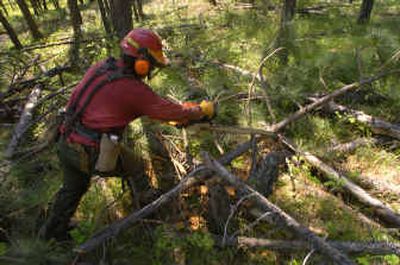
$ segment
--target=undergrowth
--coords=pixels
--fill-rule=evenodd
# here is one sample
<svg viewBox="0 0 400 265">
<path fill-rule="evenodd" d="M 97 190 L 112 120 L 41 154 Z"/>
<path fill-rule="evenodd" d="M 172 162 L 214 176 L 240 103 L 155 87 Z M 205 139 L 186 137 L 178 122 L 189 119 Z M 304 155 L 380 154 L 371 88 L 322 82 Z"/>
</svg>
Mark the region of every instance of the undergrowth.
<svg viewBox="0 0 400 265">
<path fill-rule="evenodd" d="M 219 8 L 212 8 L 207 1 L 188 1 L 181 3 L 157 0 L 146 2 L 144 6 L 148 19 L 134 22 L 135 27 L 151 27 L 157 29 L 165 40 L 172 66 L 162 71 L 149 82 L 157 93 L 178 101 L 199 100 L 203 98 L 229 97 L 237 93 L 248 91 L 251 79 L 213 64 L 214 59 L 257 73 L 260 61 L 274 50 L 279 30 L 279 10 L 269 9 L 265 5 L 278 6 L 278 1 L 255 1 L 256 8 L 240 9 L 235 1 L 220 1 Z M 400 37 L 398 31 L 399 17 L 390 15 L 400 11 L 396 0 L 376 1 L 371 22 L 362 26 L 355 23 L 359 5 L 334 6 L 344 1 L 329 1 L 332 7 L 324 9 L 322 15 L 296 15 L 290 26 L 291 43 L 283 54 L 281 50 L 265 63 L 262 72 L 269 84 L 267 92 L 278 122 L 309 102 L 307 97 L 328 93 L 345 85 L 400 65 L 399 55 Z M 71 250 L 91 237 L 95 232 L 116 220 L 128 215 L 135 208 L 128 192 L 122 193 L 123 182 L 119 179 L 94 179 L 74 218 L 79 224 L 71 231 L 73 246 L 37 240 L 37 228 L 48 208 L 47 204 L 63 181 L 54 151 L 50 149 L 38 156 L 31 157 L 12 164 L 10 173 L 3 177 L 0 186 L 0 264 L 66 264 L 76 256 Z M 88 257 L 97 264 L 302 264 L 307 252 L 281 253 L 272 251 L 218 247 L 207 225 L 207 207 L 200 191 L 190 191 L 167 209 L 145 220 Z M 375 240 L 399 242 L 383 230 L 360 221 L 357 210 L 343 203 L 348 199 L 330 195 L 327 190 L 340 190 L 340 183 L 325 183 L 319 179 L 316 171 L 299 156 L 289 161 L 280 176 L 271 200 L 321 237 L 338 240 Z M 328 116 L 319 110 L 289 126 L 286 132 L 301 148 L 311 151 L 335 166 L 347 170 L 355 182 L 362 175 L 372 175 L 389 184 L 399 185 L 399 147 L 387 150 L 380 146 L 365 146 L 349 154 L 332 154 L 326 151 L 329 147 L 361 137 L 373 137 L 370 129 L 345 115 Z M 173 183 L 177 183 L 174 170 L 167 158 L 161 156 L 162 150 L 154 137 L 161 135 L 170 137 L 172 143 L 183 150 L 182 131 L 163 124 L 155 124 L 145 119 L 131 123 L 130 138 L 146 160 L 147 173 L 155 178 L 154 183 L 166 191 L 161 175 Z M 399 122 L 400 100 L 398 77 L 388 77 L 340 98 L 340 102 L 391 122 Z M 82 71 L 63 75 L 66 84 L 79 81 L 85 69 L 93 63 L 110 55 L 119 56 L 117 40 L 110 43 L 105 37 L 97 7 L 94 1 L 82 8 L 84 38 L 95 39 L 81 44 Z M 36 55 L 40 55 L 48 68 L 64 64 L 68 59 L 68 45 L 55 46 L 17 54 L 7 40 L 0 45 L 8 54 L 0 58 L 0 91 L 5 91 L 14 72 Z M 260 127 L 273 122 L 264 100 L 252 100 L 250 113 L 246 101 L 232 97 L 218 105 L 216 124 Z M 193 157 L 200 159 L 200 151 L 205 150 L 216 156 L 221 155 L 217 143 L 226 152 L 249 137 L 187 129 Z M 43 42 L 53 42 L 72 35 L 72 30 L 67 19 L 66 1 L 61 1 L 61 11 L 50 10 L 36 20 L 45 35 Z M 245 209 L 240 209 L 236 215 L 236 224 L 227 230 L 232 234 L 237 227 L 242 235 L 278 239 L 297 239 L 284 228 L 261 223 L 249 230 L 245 227 L 251 223 Z M 11 13 L 10 20 L 25 46 L 40 44 L 31 39 L 18 10 L 9 8 Z M 359 264 L 400 264 L 399 258 L 393 254 L 380 257 L 365 255 L 355 258 Z M 233 161 L 231 168 L 242 175 L 248 175 L 250 157 L 246 155 Z M 33 129 L 25 143 L 27 147 L 34 144 L 47 122 L 42 121 L 41 125 Z M 0 132 L 0 150 L 6 149 L 11 129 L 6 128 Z M 399 195 L 381 198 L 399 211 Z M 326 3 L 324 1 L 300 1 L 298 9 Z M 69 91 L 57 99 L 60 104 L 65 104 Z M 310 262 L 316 264 L 324 259 L 314 255 Z M 50 87 L 62 87 L 58 80 L 51 83 Z M 256 95 L 262 95 L 262 88 L 256 85 Z M 27 75 L 34 76 L 40 70 L 36 69 Z M 271 149 L 265 148 L 259 152 L 264 154 Z"/>
</svg>

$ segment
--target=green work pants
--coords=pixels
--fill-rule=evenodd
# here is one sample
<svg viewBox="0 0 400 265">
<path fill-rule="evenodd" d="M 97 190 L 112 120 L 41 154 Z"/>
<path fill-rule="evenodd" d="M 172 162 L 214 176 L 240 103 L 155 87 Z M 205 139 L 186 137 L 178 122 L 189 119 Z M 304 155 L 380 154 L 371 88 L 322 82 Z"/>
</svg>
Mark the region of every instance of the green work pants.
<svg viewBox="0 0 400 265">
<path fill-rule="evenodd" d="M 67 240 L 69 238 L 68 233 L 68 228 L 70 220 L 77 208 L 82 197 L 89 188 L 91 176 L 95 174 L 94 167 L 98 156 L 98 152 L 95 148 L 89 147 L 74 143 L 67 143 L 62 137 L 57 144 L 58 155 L 63 172 L 63 185 L 57 193 L 54 201 L 51 207 L 49 216 L 39 232 L 40 237 L 47 240 L 53 238 L 59 241 Z M 128 183 L 135 186 L 135 190 L 141 190 L 149 188 L 147 179 L 144 174 L 143 160 L 126 148 L 122 148 L 121 154 L 119 158 L 119 162 L 116 171 L 108 174 L 102 174 L 102 176 L 120 176 L 130 180 Z"/>
</svg>

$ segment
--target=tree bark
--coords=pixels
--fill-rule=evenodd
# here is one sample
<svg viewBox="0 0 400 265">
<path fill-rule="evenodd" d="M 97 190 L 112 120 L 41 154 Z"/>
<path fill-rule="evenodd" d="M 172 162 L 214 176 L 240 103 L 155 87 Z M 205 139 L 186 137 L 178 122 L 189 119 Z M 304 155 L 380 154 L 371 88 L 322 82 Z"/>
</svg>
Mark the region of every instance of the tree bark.
<svg viewBox="0 0 400 265">
<path fill-rule="evenodd" d="M 5 16 L 4 16 L 2 11 L 0 11 L 0 23 L 2 24 L 10 38 L 16 49 L 22 49 L 22 45 L 20 42 L 16 33 L 12 27 L 9 23 Z"/>
<path fill-rule="evenodd" d="M 133 25 L 132 16 L 132 10 L 131 6 L 132 4 L 131 0 L 112 0 L 114 1 L 110 1 L 111 15 L 111 19 L 113 26 L 113 28 L 118 38 L 121 39 L 131 30 Z"/>
<path fill-rule="evenodd" d="M 291 51 L 293 51 L 293 41 L 294 35 L 293 37 L 294 30 L 292 24 L 290 23 L 294 17 L 295 13 L 296 5 L 296 0 L 283 0 L 283 4 L 281 12 L 281 17 L 279 31 L 276 39 L 275 48 L 285 48 L 278 56 L 282 64 L 285 65 L 288 63 L 288 58 Z"/>
<path fill-rule="evenodd" d="M 358 20 L 357 22 L 360 24 L 364 24 L 369 22 L 371 14 L 373 8 L 374 0 L 363 0 L 360 10 Z"/>
<path fill-rule="evenodd" d="M 16 0 L 17 3 L 27 23 L 31 33 L 32 37 L 37 40 L 38 39 L 42 38 L 42 35 L 38 28 L 38 27 L 31 14 L 29 10 L 28 6 L 25 1 L 26 0 Z"/>
<path fill-rule="evenodd" d="M 320 159 L 308 152 L 304 152 L 297 147 L 288 139 L 282 136 L 281 137 L 281 142 L 295 152 L 301 154 L 307 162 L 316 168 L 320 171 L 325 175 L 327 179 L 335 181 L 339 186 L 354 197 L 359 201 L 366 206 L 370 207 L 378 217 L 386 223 L 395 227 L 396 228 L 400 228 L 400 215 L 396 214 L 391 208 L 383 204 L 382 202 L 370 195 L 362 188 L 351 181 L 343 174 L 341 174 L 334 169 L 323 162 Z"/>
<path fill-rule="evenodd" d="M 110 26 L 109 15 L 106 10 L 105 5 L 103 1 L 104 0 L 100 0 L 96 1 L 98 2 L 100 12 L 102 20 L 103 25 L 106 33 L 109 37 L 110 36 L 112 35 L 112 31 Z"/>
<path fill-rule="evenodd" d="M 0 1 L 0 6 L 2 10 L 3 11 L 5 16 L 8 16 L 8 11 L 5 5 L 4 6 L 4 2 L 1 0 Z"/>
<path fill-rule="evenodd" d="M 136 17 L 138 21 L 141 20 L 143 20 L 145 17 L 145 15 L 143 11 L 143 1 L 141 0 L 133 0 L 133 8 L 135 13 L 135 17 Z"/>
<path fill-rule="evenodd" d="M 266 198 L 243 182 L 236 176 L 227 171 L 220 163 L 206 155 L 205 153 L 204 158 L 206 166 L 211 170 L 215 172 L 227 182 L 235 187 L 245 195 L 253 195 L 252 197 L 258 205 L 265 209 L 266 212 L 270 212 L 275 218 L 270 219 L 274 220 L 274 224 L 280 223 L 280 224 L 284 223 L 289 228 L 310 244 L 310 248 L 314 249 L 329 257 L 337 264 L 343 265 L 344 264 L 355 264 L 344 254 L 340 252 L 329 244 L 323 239 L 316 235 L 306 227 L 302 225 Z"/>
<path fill-rule="evenodd" d="M 122 219 L 113 223 L 97 233 L 92 237 L 74 250 L 79 253 L 85 253 L 95 249 L 107 240 L 114 238 L 121 232 L 127 229 L 140 220 L 144 218 L 170 201 L 183 190 L 198 184 L 207 177 L 211 172 L 205 167 L 200 165 L 184 177 L 177 186 L 172 189 L 138 211 L 133 213 Z M 241 155 L 250 149 L 251 145 L 250 141 L 249 141 L 237 146 L 237 148 L 223 155 L 219 160 L 221 164 L 229 164 L 232 160 Z"/>
<path fill-rule="evenodd" d="M 80 64 L 80 60 L 79 51 L 82 34 L 81 32 L 82 18 L 80 14 L 79 8 L 78 5 L 77 0 L 69 0 L 67 1 L 69 12 L 70 10 L 70 15 L 71 23 L 73 28 L 74 42 L 71 47 L 69 53 L 70 51 L 70 56 L 69 54 L 71 65 L 74 68 L 78 68 L 79 70 Z"/>
<path fill-rule="evenodd" d="M 53 5 L 56 10 L 60 9 L 59 0 L 51 0 Z"/>
<path fill-rule="evenodd" d="M 295 14 L 296 6 L 296 0 L 284 0 L 283 5 L 281 19 L 281 23 L 285 23 L 290 22 L 293 18 Z"/>
<path fill-rule="evenodd" d="M 400 125 L 393 124 L 372 116 L 365 114 L 364 112 L 348 108 L 342 105 L 337 104 L 331 100 L 326 106 L 327 110 L 332 113 L 339 112 L 348 114 L 356 119 L 358 122 L 366 124 L 370 126 L 373 133 L 388 136 L 400 140 Z"/>
<path fill-rule="evenodd" d="M 268 131 L 277 132 L 281 130 L 289 124 L 295 121 L 309 112 L 318 108 L 326 104 L 333 99 L 339 96 L 344 94 L 349 91 L 359 87 L 365 84 L 371 83 L 384 77 L 390 74 L 399 73 L 400 70 L 395 70 L 385 73 L 381 73 L 377 75 L 364 80 L 347 85 L 325 96 L 302 108 L 285 119 L 268 127 Z"/>
<path fill-rule="evenodd" d="M 362 146 L 371 145 L 376 144 L 380 142 L 378 139 L 374 138 L 358 138 L 354 140 L 346 143 L 344 143 L 338 144 L 327 149 L 329 150 L 326 151 L 331 152 L 336 152 L 347 153 L 352 152 L 356 149 Z"/>
<path fill-rule="evenodd" d="M 311 249 L 307 241 L 293 240 L 294 241 L 283 240 L 274 240 L 257 238 L 245 237 L 240 236 L 236 238 L 230 238 L 224 242 L 225 245 L 234 246 L 239 246 L 249 248 L 265 248 L 278 251 L 290 252 L 297 251 L 302 251 L 311 250 Z M 331 245 L 337 249 L 345 253 L 353 255 L 363 255 L 367 254 L 376 255 L 389 255 L 391 254 L 400 255 L 400 245 L 395 243 L 385 242 L 379 242 L 337 241 L 327 241 L 327 243 Z M 222 242 L 221 238 L 217 236 L 217 242 Z"/>
<path fill-rule="evenodd" d="M 38 16 L 43 12 L 41 4 L 39 0 L 30 0 L 31 5 L 34 11 L 34 13 L 37 17 Z"/>
</svg>

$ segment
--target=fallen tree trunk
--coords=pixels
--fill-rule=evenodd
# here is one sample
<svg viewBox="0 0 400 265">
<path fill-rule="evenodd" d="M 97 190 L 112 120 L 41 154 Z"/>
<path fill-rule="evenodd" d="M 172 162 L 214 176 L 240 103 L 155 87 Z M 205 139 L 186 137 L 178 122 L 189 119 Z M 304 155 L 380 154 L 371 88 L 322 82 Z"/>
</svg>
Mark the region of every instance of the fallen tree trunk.
<svg viewBox="0 0 400 265">
<path fill-rule="evenodd" d="M 19 143 L 23 135 L 26 131 L 29 125 L 33 115 L 33 111 L 36 106 L 42 91 L 42 85 L 38 83 L 34 88 L 30 94 L 26 103 L 23 111 L 19 121 L 15 128 L 13 133 L 12 138 L 6 150 L 5 155 L 6 158 L 12 158 L 14 154 L 15 150 Z"/>
<path fill-rule="evenodd" d="M 395 227 L 400 228 L 400 216 L 394 212 L 391 208 L 385 205 L 380 201 L 370 195 L 363 189 L 348 179 L 345 175 L 341 174 L 334 169 L 323 162 L 320 159 L 308 152 L 304 152 L 297 147 L 288 139 L 282 136 L 281 137 L 281 142 L 295 152 L 301 154 L 307 162 L 316 168 L 323 173 L 327 178 L 336 182 L 347 192 L 349 193 L 359 201 L 363 204 L 371 208 L 374 212 L 380 219 L 386 223 Z"/>
<path fill-rule="evenodd" d="M 346 153 L 351 152 L 358 148 L 359 147 L 374 144 L 376 144 L 380 142 L 380 140 L 375 138 L 367 138 L 361 137 L 363 138 L 358 138 L 352 141 L 346 143 L 338 144 L 332 147 L 328 148 L 327 152 L 339 152 Z"/>
<path fill-rule="evenodd" d="M 305 241 L 295 240 L 274 240 L 239 236 L 235 238 L 230 238 L 224 241 L 221 237 L 215 237 L 217 244 L 223 246 L 224 244 L 230 246 L 237 246 L 249 248 L 266 248 L 272 250 L 289 252 L 298 251 L 307 251 L 311 250 L 309 243 Z M 357 241 L 353 242 L 341 241 L 325 241 L 330 245 L 342 252 L 351 255 L 363 255 L 367 254 L 374 255 L 388 255 L 393 254 L 400 255 L 400 244 L 385 242 L 361 242 Z"/>
<path fill-rule="evenodd" d="M 372 131 L 376 134 L 388 136 L 392 137 L 396 139 L 400 140 L 400 125 L 393 124 L 372 116 L 364 113 L 364 112 L 348 108 L 345 106 L 337 104 L 332 101 L 326 105 L 326 109 L 330 112 L 333 113 L 337 112 L 349 114 L 353 117 L 359 122 L 366 124 L 370 126 Z"/>
<path fill-rule="evenodd" d="M 155 211 L 170 201 L 184 190 L 198 184 L 208 176 L 211 171 L 204 166 L 200 165 L 183 178 L 178 185 L 151 203 L 146 205 L 146 206 L 122 219 L 111 224 L 97 233 L 88 240 L 75 249 L 76 252 L 85 253 L 95 249 L 107 240 L 114 238 L 121 232 Z M 235 149 L 222 156 L 219 160 L 221 164 L 229 164 L 232 160 L 246 152 L 251 148 L 251 142 L 249 141 L 240 145 Z M 202 175 L 199 177 L 195 176 Z"/>
<path fill-rule="evenodd" d="M 274 138 L 277 136 L 274 132 L 262 129 L 253 128 L 249 127 L 227 126 L 211 124 L 207 123 L 200 123 L 192 126 L 192 128 L 196 129 L 200 129 L 216 131 L 229 133 L 236 134 L 250 134 L 257 135 L 266 136 L 270 138 Z"/>
<path fill-rule="evenodd" d="M 251 197 L 268 212 L 271 212 L 275 218 L 274 224 L 283 223 L 294 231 L 309 244 L 309 247 L 318 251 L 332 259 L 337 264 L 356 264 L 347 257 L 347 256 L 333 247 L 324 240 L 316 235 L 306 227 L 302 225 L 255 190 L 243 182 L 236 176 L 227 171 L 220 163 L 210 157 L 206 154 L 204 154 L 205 163 L 210 170 L 212 170 L 218 174 L 229 183 L 234 186 L 245 195 L 255 195 Z"/>
<path fill-rule="evenodd" d="M 388 72 L 380 73 L 375 76 L 344 86 L 327 95 L 300 109 L 296 112 L 291 115 L 287 118 L 279 122 L 266 127 L 267 131 L 277 132 L 280 131 L 289 124 L 297 120 L 303 116 L 311 111 L 316 109 L 324 105 L 333 99 L 347 92 L 362 86 L 366 84 L 369 84 L 382 78 L 388 75 L 400 73 L 400 69 L 396 69 Z M 255 79 L 260 82 L 262 81 L 259 75 L 257 74 L 233 65 L 223 63 L 216 61 L 210 63 L 226 69 L 232 70 L 246 77 Z"/>
<path fill-rule="evenodd" d="M 371 83 L 384 77 L 390 74 L 399 73 L 400 69 L 398 70 L 394 70 L 389 72 L 377 74 L 377 75 L 361 81 L 350 84 L 338 89 L 331 93 L 316 100 L 312 103 L 302 108 L 285 119 L 268 127 L 267 131 L 277 132 L 281 130 L 289 124 L 297 120 L 303 116 L 311 111 L 316 109 L 324 105 L 335 98 L 339 96 L 344 94 L 349 91 L 364 85 Z"/>
</svg>

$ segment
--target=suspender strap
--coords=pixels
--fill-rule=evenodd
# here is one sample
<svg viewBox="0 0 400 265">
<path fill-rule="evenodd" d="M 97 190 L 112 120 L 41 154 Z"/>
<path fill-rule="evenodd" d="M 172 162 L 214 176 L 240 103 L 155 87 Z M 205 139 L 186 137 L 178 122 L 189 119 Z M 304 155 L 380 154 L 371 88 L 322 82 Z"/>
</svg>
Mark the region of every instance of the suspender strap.
<svg viewBox="0 0 400 265">
<path fill-rule="evenodd" d="M 93 76 L 86 82 L 73 102 L 71 103 L 66 112 L 66 118 L 64 123 L 65 129 L 65 135 L 68 136 L 73 130 L 80 121 L 81 117 L 90 103 L 96 93 L 107 84 L 116 80 L 124 78 L 134 78 L 134 76 L 132 75 L 122 73 L 118 68 L 116 64 L 116 60 L 110 56 L 103 65 L 98 68 Z M 78 106 L 81 101 L 84 94 L 88 89 L 95 79 L 107 73 L 107 72 L 111 72 L 108 76 L 97 84 L 92 90 L 86 98 L 81 108 L 77 110 Z"/>
</svg>

